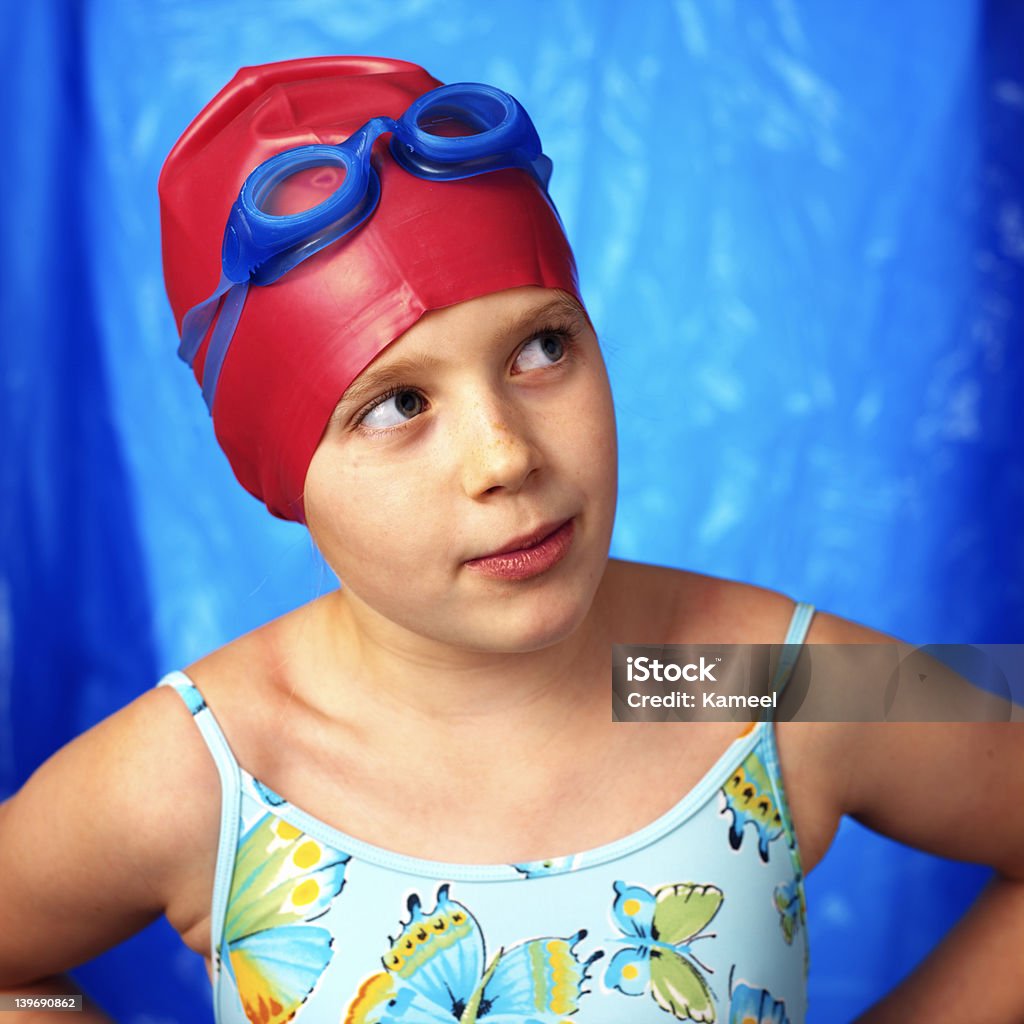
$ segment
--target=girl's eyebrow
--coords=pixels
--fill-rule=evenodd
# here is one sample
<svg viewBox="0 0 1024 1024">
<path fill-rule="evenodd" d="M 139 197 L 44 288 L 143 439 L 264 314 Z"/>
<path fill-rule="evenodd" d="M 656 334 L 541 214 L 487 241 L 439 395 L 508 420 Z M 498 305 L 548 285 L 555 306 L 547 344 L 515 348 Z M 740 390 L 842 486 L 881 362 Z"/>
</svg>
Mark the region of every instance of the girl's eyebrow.
<svg viewBox="0 0 1024 1024">
<path fill-rule="evenodd" d="M 375 370 L 367 370 L 348 387 L 339 403 L 337 409 L 350 408 L 392 386 L 398 385 L 417 375 L 423 374 L 435 369 L 441 364 L 441 360 L 425 354 L 416 356 L 398 358 L 392 362 Z"/>
<path fill-rule="evenodd" d="M 516 334 L 534 325 L 539 321 L 553 317 L 561 317 L 569 320 L 574 327 L 580 328 L 586 325 L 586 318 L 578 304 L 567 296 L 559 295 L 550 301 L 541 306 L 510 317 L 503 323 L 503 329 L 510 334 Z"/>
<path fill-rule="evenodd" d="M 398 358 L 392 362 L 375 370 L 370 368 L 348 387 L 339 403 L 338 410 L 355 406 L 392 386 L 399 385 L 414 377 L 437 369 L 443 361 L 427 354 Z M 568 319 L 579 329 L 586 325 L 585 317 L 576 303 L 564 296 L 559 296 L 545 304 L 512 316 L 499 323 L 499 331 L 505 335 L 515 335 L 553 316 L 560 316 Z"/>
</svg>

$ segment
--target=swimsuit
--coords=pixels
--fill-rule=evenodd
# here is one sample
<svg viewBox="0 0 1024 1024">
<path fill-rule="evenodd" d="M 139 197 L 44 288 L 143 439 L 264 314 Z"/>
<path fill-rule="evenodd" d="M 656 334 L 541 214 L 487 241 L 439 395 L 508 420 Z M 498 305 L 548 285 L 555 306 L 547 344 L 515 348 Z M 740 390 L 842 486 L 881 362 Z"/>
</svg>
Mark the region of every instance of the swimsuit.
<svg viewBox="0 0 1024 1024">
<path fill-rule="evenodd" d="M 222 787 L 222 814 L 211 918 L 214 1008 L 218 1024 L 295 1021 L 300 1024 L 662 1024 L 675 1020 L 753 1024 L 803 1024 L 806 1011 L 807 930 L 801 862 L 782 785 L 773 724 L 750 724 L 679 803 L 645 828 L 609 844 L 549 860 L 491 865 L 448 864 L 399 855 L 342 833 L 283 799 L 237 764 L 208 706 L 186 675 L 174 671 L 159 681 L 181 694 L 217 765 Z M 813 615 L 812 605 L 796 605 L 775 687 L 785 686 Z M 436 808 L 437 829 L 458 828 L 459 808 Z"/>
</svg>

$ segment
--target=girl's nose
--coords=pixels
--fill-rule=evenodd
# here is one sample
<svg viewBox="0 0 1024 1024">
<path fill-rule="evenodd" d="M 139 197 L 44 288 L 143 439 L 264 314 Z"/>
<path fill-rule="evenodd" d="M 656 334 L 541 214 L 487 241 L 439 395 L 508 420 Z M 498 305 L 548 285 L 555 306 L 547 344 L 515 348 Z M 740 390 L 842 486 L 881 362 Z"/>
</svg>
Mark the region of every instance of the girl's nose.
<svg viewBox="0 0 1024 1024">
<path fill-rule="evenodd" d="M 513 493 L 518 492 L 528 478 L 540 465 L 540 455 L 525 425 L 512 409 L 495 405 L 478 408 L 477 414 L 464 422 L 461 438 L 461 473 L 464 490 L 471 497 L 480 497 L 488 493 L 503 490 Z"/>
</svg>

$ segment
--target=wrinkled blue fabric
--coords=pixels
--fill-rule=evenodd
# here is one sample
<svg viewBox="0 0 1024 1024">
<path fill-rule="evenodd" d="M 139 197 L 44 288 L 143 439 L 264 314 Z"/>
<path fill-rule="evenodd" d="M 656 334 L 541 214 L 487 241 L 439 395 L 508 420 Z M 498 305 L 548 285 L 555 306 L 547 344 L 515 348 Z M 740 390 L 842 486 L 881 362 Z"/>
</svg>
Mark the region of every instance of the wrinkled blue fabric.
<svg viewBox="0 0 1024 1024">
<path fill-rule="evenodd" d="M 236 484 L 214 441 L 199 389 L 175 356 L 178 341 L 161 285 L 156 180 L 163 158 L 189 120 L 241 65 L 325 53 L 378 53 L 416 60 L 444 81 L 481 80 L 511 91 L 530 111 L 555 166 L 551 189 L 579 258 L 582 286 L 609 357 L 623 450 L 620 506 L 612 553 L 755 582 L 915 642 L 1024 641 L 1024 475 L 1022 386 L 1024 9 L 1010 0 L 847 4 L 654 2 L 634 9 L 606 0 L 485 6 L 468 0 L 402 0 L 390 4 L 298 0 L 278 8 L 226 0 L 95 0 L 87 5 L 44 0 L 0 10 L 6 120 L 0 229 L 5 255 L 0 287 L 0 797 L 10 794 L 51 751 L 204 652 L 321 593 L 333 584 L 301 528 L 274 520 Z M 831 856 L 809 878 L 812 1022 L 851 1018 L 909 970 L 971 899 L 988 873 L 912 852 L 845 822 Z M 77 973 L 119 1022 L 209 1020 L 209 987 L 201 964 L 162 922 Z"/>
</svg>

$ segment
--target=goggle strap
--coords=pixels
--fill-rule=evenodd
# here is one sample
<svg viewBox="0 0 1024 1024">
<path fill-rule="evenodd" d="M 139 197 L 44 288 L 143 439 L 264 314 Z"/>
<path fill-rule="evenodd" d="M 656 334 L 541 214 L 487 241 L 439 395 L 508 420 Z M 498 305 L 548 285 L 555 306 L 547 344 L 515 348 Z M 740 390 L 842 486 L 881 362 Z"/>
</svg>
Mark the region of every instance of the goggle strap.
<svg viewBox="0 0 1024 1024">
<path fill-rule="evenodd" d="M 538 180 L 542 187 L 543 191 L 547 194 L 553 168 L 553 164 L 550 158 L 542 153 L 531 162 L 534 176 Z"/>
<path fill-rule="evenodd" d="M 183 318 L 181 340 L 178 350 L 178 355 L 191 369 L 197 353 L 215 317 L 221 299 L 233 283 L 222 273 L 218 286 L 208 298 L 188 311 Z"/>
<path fill-rule="evenodd" d="M 249 281 L 232 284 L 225 297 L 210 340 L 204 365 L 202 393 L 211 417 L 215 392 L 222 365 L 239 320 L 249 287 Z"/>
</svg>

